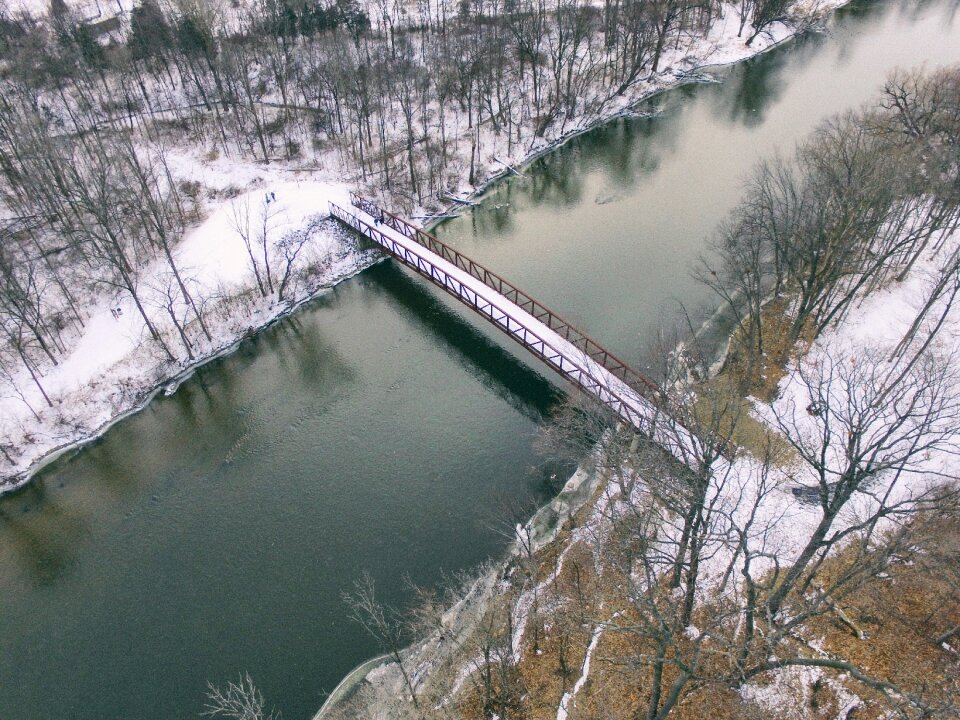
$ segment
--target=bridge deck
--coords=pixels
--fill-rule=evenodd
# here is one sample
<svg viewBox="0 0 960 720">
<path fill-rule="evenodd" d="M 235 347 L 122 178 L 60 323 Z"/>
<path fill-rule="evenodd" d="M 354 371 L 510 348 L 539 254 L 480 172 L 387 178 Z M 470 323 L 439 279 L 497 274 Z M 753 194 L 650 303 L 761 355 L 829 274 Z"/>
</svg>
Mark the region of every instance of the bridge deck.
<svg viewBox="0 0 960 720">
<path fill-rule="evenodd" d="M 686 464 L 693 464 L 695 440 L 685 429 L 673 422 L 649 399 L 628 381 L 639 379 L 643 390 L 654 393 L 653 384 L 596 343 L 512 285 L 428 234 L 360 197 L 353 195 L 350 211 L 330 202 L 331 215 L 376 243 L 401 262 L 419 273 L 477 312 L 569 380 L 611 409 L 621 418 L 652 439 Z M 520 303 L 510 299 L 498 290 L 502 287 Z"/>
</svg>

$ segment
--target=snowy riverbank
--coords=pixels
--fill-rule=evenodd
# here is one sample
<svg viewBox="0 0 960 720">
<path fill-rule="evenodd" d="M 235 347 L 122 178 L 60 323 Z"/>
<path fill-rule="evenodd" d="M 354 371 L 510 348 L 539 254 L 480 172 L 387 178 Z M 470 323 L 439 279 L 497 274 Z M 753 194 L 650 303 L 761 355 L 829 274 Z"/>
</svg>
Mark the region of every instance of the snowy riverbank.
<svg viewBox="0 0 960 720">
<path fill-rule="evenodd" d="M 348 189 L 342 185 L 310 181 L 266 183 L 260 178 L 250 181 L 253 188 L 219 205 L 204 222 L 187 234 L 177 249 L 177 261 L 188 276 L 192 292 L 204 306 L 211 337 L 194 350 L 193 357 L 181 356 L 170 362 L 149 340 L 144 322 L 128 298 L 112 298 L 90 314 L 70 353 L 41 379 L 52 404 L 45 406 L 38 387 L 32 392 L 0 398 L 0 432 L 7 438 L 20 438 L 25 450 L 12 462 L 4 462 L 0 479 L 0 492 L 9 492 L 27 483 L 35 472 L 62 455 L 100 436 L 117 422 L 143 408 L 160 392 L 171 393 L 201 365 L 232 352 L 244 339 L 296 311 L 298 307 L 381 259 L 374 251 L 360 250 L 355 241 L 341 228 L 327 218 L 328 202 L 348 203 Z M 311 229 L 302 253 L 307 273 L 302 282 L 286 298 L 256 296 L 246 248 L 234 225 L 237 208 L 249 209 L 253 226 L 266 217 L 271 235 L 281 236 L 296 230 Z M 142 278 L 148 301 L 160 301 L 163 264 L 157 261 Z M 267 192 L 277 199 L 265 203 Z"/>
<path fill-rule="evenodd" d="M 800 0 L 791 8 L 797 23 L 773 22 L 747 46 L 744 39 L 750 35 L 751 27 L 748 22 L 741 34 L 736 3 L 722 2 L 722 13 L 704 37 L 693 37 L 689 43 L 664 50 L 659 72 L 635 81 L 621 93 L 607 97 L 596 113 L 582 113 L 573 121 L 566 121 L 558 127 L 552 126 L 541 136 L 530 135 L 514 143 L 484 127 L 479 134 L 484 151 L 484 163 L 477 174 L 481 178 L 475 188 L 463 178 L 458 192 L 448 194 L 444 200 L 448 203 L 438 211 L 431 212 L 423 207 L 414 208 L 413 215 L 424 220 L 429 225 L 455 215 L 461 204 L 476 201 L 499 181 L 520 173 L 532 163 L 577 137 L 618 118 L 636 116 L 638 105 L 663 92 L 688 84 L 716 81 L 710 73 L 766 53 L 806 32 L 821 29 L 830 13 L 849 4 L 850 0 Z M 368 194 L 380 196 L 387 205 L 391 205 L 388 198 L 374 188 L 367 188 Z"/>
<path fill-rule="evenodd" d="M 404 650 L 402 654 L 405 665 L 411 668 L 416 682 L 421 682 L 442 671 L 458 670 L 471 659 L 464 652 L 487 608 L 488 604 L 511 561 L 509 559 L 491 567 L 465 589 L 460 599 L 443 614 L 441 621 L 443 632 L 434 631 L 428 637 Z M 535 552 L 555 541 L 563 524 L 590 502 L 604 483 L 603 464 L 599 456 L 602 451 L 602 443 L 596 448 L 596 454 L 585 461 L 569 479 L 557 497 L 544 506 L 523 526 L 517 526 L 517 536 L 508 549 L 508 558 L 515 558 L 524 553 Z M 312 720 L 328 720 L 339 717 L 341 712 L 351 713 L 368 711 L 375 717 L 377 707 L 390 707 L 406 690 L 404 679 L 398 667 L 389 654 L 373 658 L 354 668 L 329 695 Z"/>
</svg>

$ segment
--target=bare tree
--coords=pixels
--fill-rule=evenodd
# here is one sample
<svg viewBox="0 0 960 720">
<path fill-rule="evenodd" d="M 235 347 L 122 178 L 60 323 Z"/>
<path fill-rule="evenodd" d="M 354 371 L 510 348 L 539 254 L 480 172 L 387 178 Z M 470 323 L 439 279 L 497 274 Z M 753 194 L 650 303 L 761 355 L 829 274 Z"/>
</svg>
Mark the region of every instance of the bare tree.
<svg viewBox="0 0 960 720">
<path fill-rule="evenodd" d="M 403 654 L 405 643 L 405 624 L 396 612 L 382 605 L 376 598 L 374 578 L 365 570 L 354 584 L 354 592 L 342 594 L 344 601 L 349 607 L 349 616 L 362 627 L 380 645 L 381 649 L 391 657 L 400 671 L 414 706 L 419 707 L 416 688 L 405 664 Z"/>
<path fill-rule="evenodd" d="M 512 608 L 509 604 L 495 603 L 484 615 L 474 636 L 473 644 L 479 658 L 475 671 L 470 676 L 474 689 L 478 696 L 484 718 L 498 717 L 504 720 L 523 717 L 523 684 L 516 661 L 513 645 L 513 619 Z"/>
<path fill-rule="evenodd" d="M 276 215 L 276 211 L 271 209 L 271 204 L 268 199 L 256 205 L 256 210 L 252 212 L 250 196 L 248 195 L 243 198 L 231 202 L 230 211 L 230 222 L 244 244 L 251 269 L 254 275 L 260 295 L 265 298 L 273 292 L 273 283 L 269 260 L 270 256 L 269 240 L 272 232 L 272 222 Z"/>
<path fill-rule="evenodd" d="M 323 218 L 316 217 L 309 222 L 306 227 L 293 231 L 285 233 L 275 245 L 282 256 L 283 263 L 277 288 L 278 300 L 283 301 L 288 287 L 294 276 L 297 259 L 307 245 L 312 234 L 316 231 Z"/>
<path fill-rule="evenodd" d="M 280 714 L 273 711 L 267 711 L 262 693 L 256 688 L 249 672 L 239 676 L 237 681 L 229 681 L 222 687 L 213 684 L 208 682 L 207 698 L 202 715 L 207 717 L 220 718 L 225 718 L 229 720 L 280 720 Z"/>
<path fill-rule="evenodd" d="M 0 313 L 19 324 L 30 333 L 33 340 L 52 364 L 57 365 L 57 359 L 54 353 L 61 353 L 64 349 L 57 336 L 49 327 L 44 312 L 44 302 L 46 294 L 46 288 L 39 275 L 38 265 L 28 258 L 14 264 L 7 256 L 6 248 L 0 247 Z"/>
<path fill-rule="evenodd" d="M 14 397 L 21 401 L 27 408 L 35 419 L 40 420 L 41 416 L 33 406 L 24 388 L 21 387 L 18 375 L 13 369 L 13 363 L 7 353 L 0 356 L 0 380 L 4 389 L 3 395 L 7 397 Z M 40 391 L 45 395 L 42 385 L 39 385 L 38 378 L 34 377 Z M 45 396 L 45 400 L 50 404 L 49 398 Z M 8 462 L 14 462 L 7 455 Z"/>
<path fill-rule="evenodd" d="M 184 298 L 180 290 L 180 280 L 171 271 L 152 278 L 149 284 L 150 294 L 148 302 L 152 305 L 166 313 L 191 361 L 195 359 L 194 347 L 186 331 L 190 306 Z"/>
<path fill-rule="evenodd" d="M 146 235 L 160 252 L 178 286 L 180 295 L 190 308 L 208 340 L 212 340 L 212 336 L 186 284 L 174 257 L 174 247 L 182 235 L 185 221 L 180 193 L 169 169 L 164 148 L 159 147 L 143 158 L 130 137 L 126 136 L 117 144 L 118 159 L 127 166 L 128 172 L 123 175 L 129 182 L 128 192 L 139 200 L 142 216 L 142 226 Z"/>
<path fill-rule="evenodd" d="M 905 374 L 874 351 L 836 350 L 823 353 L 810 363 L 802 363 L 798 371 L 799 393 L 774 408 L 775 422 L 816 480 L 815 495 L 821 517 L 800 553 L 788 569 L 779 576 L 767 602 L 770 614 L 777 615 L 789 594 L 806 594 L 831 549 L 847 538 L 863 533 L 869 538 L 881 520 L 915 513 L 932 501 L 943 501 L 935 487 L 906 481 L 922 472 L 924 459 L 929 453 L 955 451 L 960 403 L 954 391 L 958 377 L 950 359 L 928 353 Z M 834 528 L 841 513 L 858 500 L 856 519 Z"/>
<path fill-rule="evenodd" d="M 785 20 L 787 16 L 787 11 L 791 4 L 790 0 L 754 0 L 751 4 L 750 15 L 753 31 L 746 41 L 746 45 L 750 46 L 755 39 L 775 22 Z"/>
</svg>

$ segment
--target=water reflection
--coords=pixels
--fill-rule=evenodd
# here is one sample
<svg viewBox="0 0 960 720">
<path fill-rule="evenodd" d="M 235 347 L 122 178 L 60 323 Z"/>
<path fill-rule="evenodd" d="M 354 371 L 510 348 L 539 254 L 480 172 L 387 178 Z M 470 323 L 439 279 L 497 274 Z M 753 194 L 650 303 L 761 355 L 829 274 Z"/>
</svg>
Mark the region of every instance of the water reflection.
<svg viewBox="0 0 960 720">
<path fill-rule="evenodd" d="M 563 153 L 552 153 L 537 160 L 530 168 L 529 178 L 525 181 L 511 180 L 510 184 L 522 183 L 524 199 L 530 198 L 534 207 L 568 208 L 596 198 L 584 198 L 584 191 L 590 176 L 602 167 L 609 187 L 624 191 L 637 185 L 639 176 L 653 174 L 659 169 L 663 157 L 676 149 L 676 134 L 671 123 L 658 122 L 656 117 L 621 118 L 570 141 Z M 645 104 L 640 112 L 659 115 L 657 100 Z M 683 105 L 683 99 L 671 96 L 671 101 L 679 107 Z M 694 93 L 693 89 L 685 88 L 677 92 L 685 94 Z M 526 205 L 522 203 L 516 209 L 524 209 Z"/>
<path fill-rule="evenodd" d="M 586 169 L 574 153 L 550 153 L 536 162 L 529 179 L 525 184 L 525 188 L 537 201 L 536 205 L 559 208 L 578 205 L 582 197 L 583 187 L 583 179 Z"/>
<path fill-rule="evenodd" d="M 38 481 L 17 496 L 15 503 L 0 504 L 0 536 L 3 540 L 0 555 L 5 560 L 13 560 L 20 569 L 20 576 L 26 576 L 32 587 L 38 589 L 56 585 L 70 572 L 76 569 L 78 562 L 78 550 L 88 533 L 87 521 L 77 509 L 50 501 L 43 481 Z"/>
<path fill-rule="evenodd" d="M 711 94 L 716 102 L 716 112 L 719 117 L 725 117 L 733 124 L 741 124 L 748 128 L 759 126 L 766 121 L 769 108 L 776 103 L 784 91 L 783 75 L 795 62 L 801 62 L 804 54 L 814 52 L 825 41 L 822 36 L 809 35 L 797 40 L 790 52 L 779 52 L 761 61 L 748 61 L 740 71 L 732 73 L 723 81 L 729 85 L 729 91 Z"/>
<path fill-rule="evenodd" d="M 523 177 L 509 177 L 489 191 L 480 205 L 465 210 L 464 214 L 477 241 L 491 240 L 516 232 L 515 217 L 535 208 L 554 209 L 571 209 L 589 201 L 600 205 L 622 200 L 640 183 L 643 176 L 655 175 L 664 157 L 677 150 L 677 124 L 662 121 L 663 100 L 646 101 L 640 109 L 642 116 L 618 119 L 569 141 L 561 152 L 549 154 L 533 162 Z M 605 188 L 595 195 L 585 195 L 598 168 L 602 168 Z M 671 98 L 669 113 L 682 111 L 683 100 Z M 447 233 L 448 226 L 457 224 L 458 220 L 447 220 L 436 227 L 437 233 Z M 683 91 L 689 95 L 696 91 L 690 88 Z"/>
<path fill-rule="evenodd" d="M 540 361 L 532 359 L 521 361 L 503 347 L 508 341 L 498 337 L 494 341 L 464 319 L 464 309 L 458 305 L 453 308 L 440 301 L 418 278 L 413 277 L 392 262 L 369 270 L 368 277 L 389 293 L 398 304 L 410 311 L 409 318 L 422 326 L 431 336 L 442 340 L 455 355 L 458 363 L 517 411 L 534 422 L 540 422 L 562 397 L 563 392 L 530 366 Z"/>
<path fill-rule="evenodd" d="M 617 121 L 610 127 L 614 136 L 610 141 L 605 167 L 608 168 L 610 184 L 622 188 L 632 188 L 638 181 L 640 176 L 654 174 L 660 166 L 662 157 L 675 149 L 677 141 L 677 132 L 670 130 L 675 127 L 672 123 L 660 122 L 663 109 L 662 105 L 663 99 L 659 98 L 652 101 L 640 111 L 648 117 L 628 118 Z M 625 152 L 619 153 L 612 150 L 620 143 L 624 144 Z"/>
</svg>

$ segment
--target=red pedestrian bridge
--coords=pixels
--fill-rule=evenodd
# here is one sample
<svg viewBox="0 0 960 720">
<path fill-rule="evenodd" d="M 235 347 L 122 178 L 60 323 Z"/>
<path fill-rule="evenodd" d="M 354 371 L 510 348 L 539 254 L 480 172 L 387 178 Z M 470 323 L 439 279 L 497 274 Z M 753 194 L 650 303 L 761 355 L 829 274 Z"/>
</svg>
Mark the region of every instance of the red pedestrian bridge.
<svg viewBox="0 0 960 720">
<path fill-rule="evenodd" d="M 376 244 L 402 263 L 441 288 L 497 327 L 572 383 L 613 411 L 620 419 L 657 443 L 687 465 L 694 464 L 696 439 L 664 411 L 657 386 L 622 360 L 551 310 L 505 279 L 444 243 L 431 234 L 352 192 L 349 210 L 330 202 L 331 215 Z"/>
</svg>

